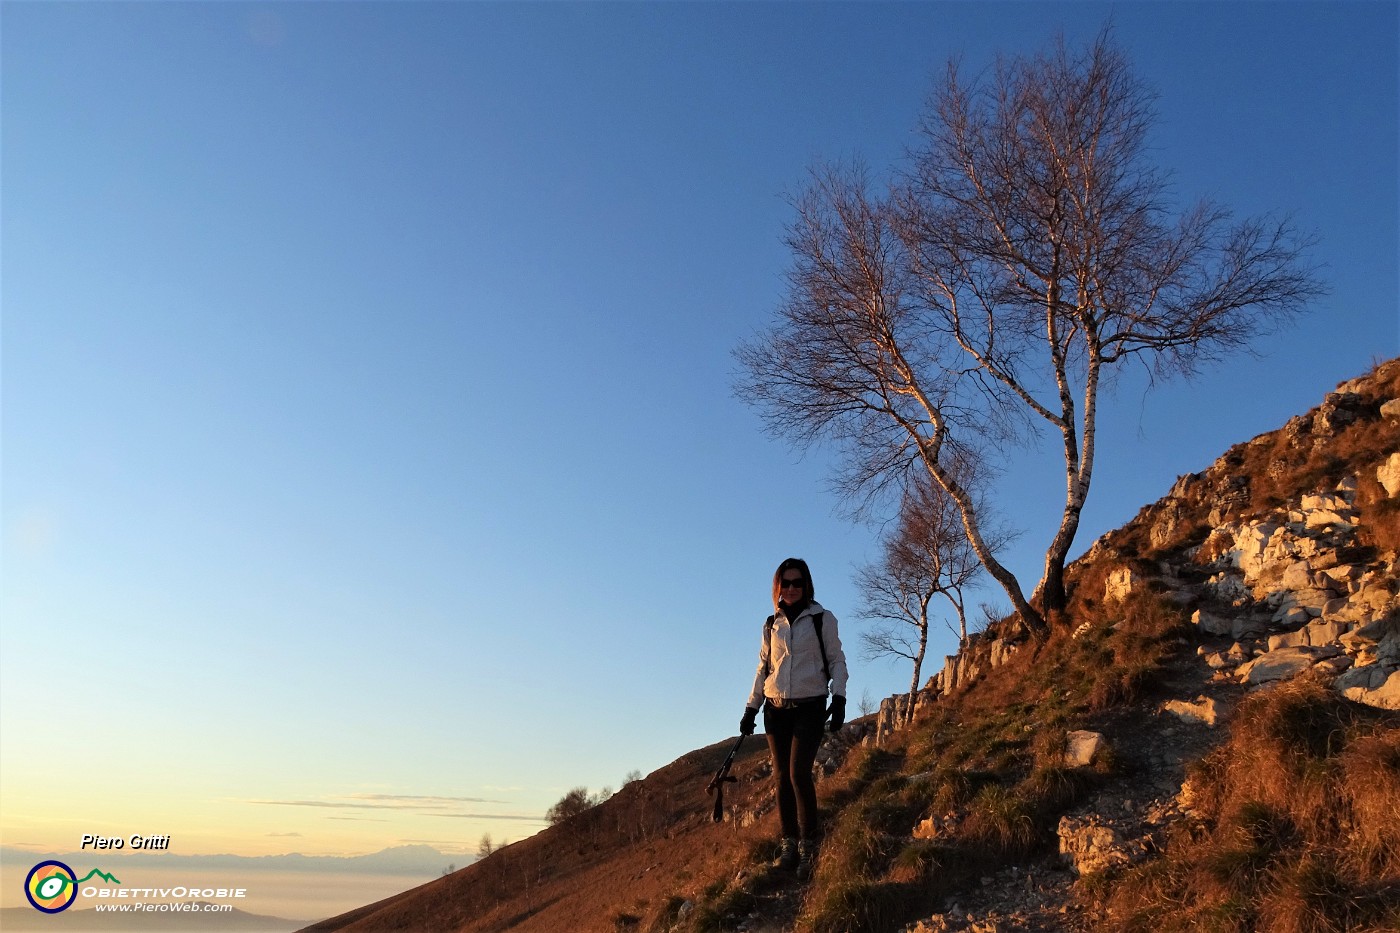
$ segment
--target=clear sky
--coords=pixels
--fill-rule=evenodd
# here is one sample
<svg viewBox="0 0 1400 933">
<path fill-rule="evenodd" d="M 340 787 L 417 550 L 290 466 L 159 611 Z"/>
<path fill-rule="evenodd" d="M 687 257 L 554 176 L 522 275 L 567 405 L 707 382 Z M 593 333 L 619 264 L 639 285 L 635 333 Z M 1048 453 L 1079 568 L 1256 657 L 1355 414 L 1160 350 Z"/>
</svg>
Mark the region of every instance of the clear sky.
<svg viewBox="0 0 1400 933">
<path fill-rule="evenodd" d="M 1234 443 L 1275 427 L 1400 346 L 1397 312 L 1397 7 L 1395 3 L 121 4 L 3 3 L 3 596 L 0 602 L 0 835 L 4 845 L 70 851 L 82 833 L 172 835 L 172 852 L 359 854 L 414 841 L 469 852 L 482 834 L 520 839 L 569 787 L 602 787 L 734 734 L 753 671 L 773 567 L 787 555 L 805 556 L 852 654 L 851 707 L 907 687 L 908 666 L 860 658 L 852 568 L 877 556 L 878 529 L 846 522 L 826 488 L 828 452 L 798 453 L 764 435 L 756 415 L 732 397 L 733 346 L 770 321 L 784 284 L 786 200 L 815 160 L 860 155 L 880 172 L 898 164 L 934 75 L 954 53 L 975 71 L 1001 53 L 1034 52 L 1060 31 L 1082 43 L 1113 17 L 1117 39 L 1160 97 L 1154 152 L 1186 200 L 1212 195 L 1245 214 L 1285 210 L 1316 235 L 1331 294 L 1249 357 L 1146 394 L 1139 375 L 1125 376 L 1104 415 L 1098 472 L 1076 553 Z M 1009 459 L 1003 502 L 1026 532 L 1007 562 L 1032 586 L 1063 495 L 1051 449 Z M 953 646 L 942 634 L 927 674 Z"/>
</svg>

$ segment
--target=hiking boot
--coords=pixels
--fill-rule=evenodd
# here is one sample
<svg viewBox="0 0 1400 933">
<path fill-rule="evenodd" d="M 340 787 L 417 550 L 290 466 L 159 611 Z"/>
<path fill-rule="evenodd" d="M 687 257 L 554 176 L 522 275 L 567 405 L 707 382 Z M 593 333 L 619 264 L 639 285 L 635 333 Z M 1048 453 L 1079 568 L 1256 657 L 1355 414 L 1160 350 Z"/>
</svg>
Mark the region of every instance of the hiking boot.
<svg viewBox="0 0 1400 933">
<path fill-rule="evenodd" d="M 779 857 L 774 864 L 775 868 L 786 871 L 792 871 L 798 868 L 800 863 L 799 845 L 796 839 L 791 837 L 786 837 L 782 840 Z"/>
<path fill-rule="evenodd" d="M 815 866 L 818 847 L 816 841 L 802 840 L 798 847 L 798 854 L 797 875 L 802 881 L 810 878 Z"/>
</svg>

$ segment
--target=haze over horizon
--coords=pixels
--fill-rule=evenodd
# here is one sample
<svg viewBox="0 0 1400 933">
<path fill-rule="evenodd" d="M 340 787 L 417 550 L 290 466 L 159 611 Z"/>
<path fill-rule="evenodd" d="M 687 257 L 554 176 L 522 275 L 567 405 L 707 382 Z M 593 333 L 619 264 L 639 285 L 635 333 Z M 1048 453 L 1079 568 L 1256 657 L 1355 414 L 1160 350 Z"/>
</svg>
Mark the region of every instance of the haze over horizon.
<svg viewBox="0 0 1400 933">
<path fill-rule="evenodd" d="M 540 828 L 547 808 L 572 787 L 607 788 L 734 734 L 752 675 L 773 567 L 793 553 L 811 562 L 819 600 L 839 619 L 851 662 L 851 709 L 908 688 L 908 666 L 860 657 L 853 567 L 877 557 L 881 528 L 846 521 L 829 491 L 830 451 L 792 452 L 732 395 L 733 347 L 769 322 L 783 291 L 787 202 L 816 160 L 860 156 L 879 174 L 897 166 L 934 77 L 954 54 L 973 72 L 1064 36 L 1083 44 L 1111 19 L 1114 38 L 1158 97 L 1153 151 L 1184 202 L 1210 195 L 1243 216 L 1279 211 L 1313 232 L 1329 293 L 1293 326 L 1191 381 L 1156 384 L 1132 368 L 1120 374 L 1100 428 L 1099 465 L 1075 554 L 1235 443 L 1277 427 L 1400 346 L 1397 277 L 1397 6 L 1365 3 L 1159 4 L 48 4 L 7 2 L 0 34 L 0 300 L 3 304 L 3 584 L 0 605 L 0 841 L 9 850 L 73 852 L 81 834 L 170 834 L 172 855 L 357 855 L 420 842 L 463 861 L 483 835 L 514 841 Z M 1024 533 L 1004 561 L 1032 586 L 1064 494 L 1053 446 L 1008 455 L 1001 502 Z M 956 642 L 941 630 L 924 676 Z"/>
</svg>

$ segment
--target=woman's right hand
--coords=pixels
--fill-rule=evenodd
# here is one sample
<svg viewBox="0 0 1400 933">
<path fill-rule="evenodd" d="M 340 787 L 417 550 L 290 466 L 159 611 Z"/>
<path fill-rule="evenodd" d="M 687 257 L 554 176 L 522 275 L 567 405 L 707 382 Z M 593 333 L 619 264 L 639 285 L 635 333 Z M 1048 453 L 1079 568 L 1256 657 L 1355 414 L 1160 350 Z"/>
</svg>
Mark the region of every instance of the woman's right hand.
<svg viewBox="0 0 1400 933">
<path fill-rule="evenodd" d="M 740 733 L 745 736 L 749 736 L 754 734 L 756 727 L 756 718 L 758 713 L 757 709 L 747 706 L 740 723 Z"/>
</svg>

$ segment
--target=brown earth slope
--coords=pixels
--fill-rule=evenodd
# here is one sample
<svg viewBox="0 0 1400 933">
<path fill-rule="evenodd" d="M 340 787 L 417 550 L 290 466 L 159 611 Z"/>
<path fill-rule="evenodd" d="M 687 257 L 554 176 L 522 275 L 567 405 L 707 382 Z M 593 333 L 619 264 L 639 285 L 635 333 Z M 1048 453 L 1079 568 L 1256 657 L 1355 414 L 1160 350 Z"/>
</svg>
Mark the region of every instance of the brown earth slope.
<svg viewBox="0 0 1400 933">
<path fill-rule="evenodd" d="M 736 845 L 744 836 L 732 822 L 712 823 L 711 800 L 704 788 L 733 746 L 733 739 L 690 753 L 642 780 L 629 783 L 598 807 L 502 849 L 464 869 L 410 891 L 308 927 L 306 933 L 337 931 L 523 931 L 612 931 L 632 917 L 653 916 L 679 907 L 685 891 L 697 896 L 712 879 L 746 861 L 746 850 Z M 760 735 L 745 742 L 732 772 L 750 778 L 766 760 L 766 747 Z M 742 780 L 726 789 L 726 806 L 747 807 L 760 792 L 760 782 Z"/>
</svg>

